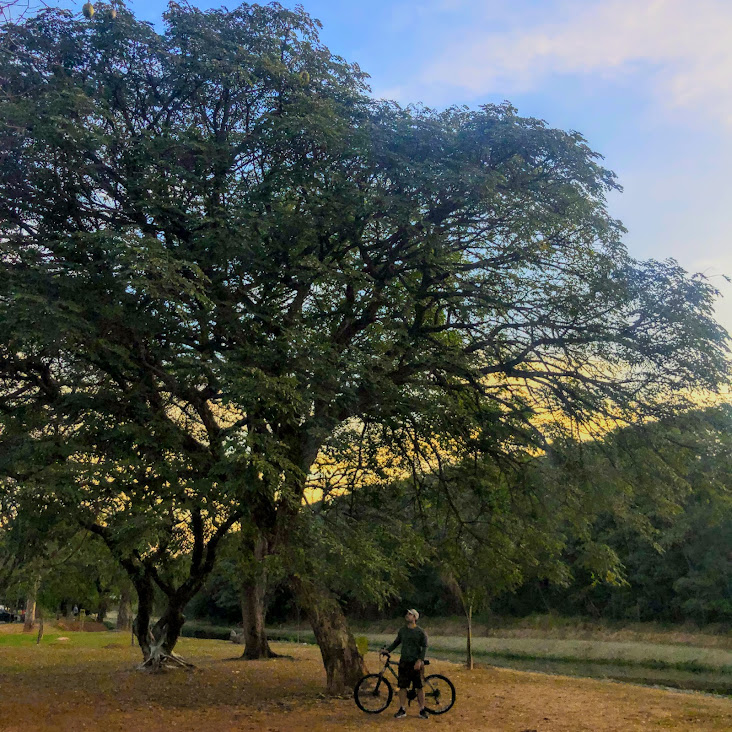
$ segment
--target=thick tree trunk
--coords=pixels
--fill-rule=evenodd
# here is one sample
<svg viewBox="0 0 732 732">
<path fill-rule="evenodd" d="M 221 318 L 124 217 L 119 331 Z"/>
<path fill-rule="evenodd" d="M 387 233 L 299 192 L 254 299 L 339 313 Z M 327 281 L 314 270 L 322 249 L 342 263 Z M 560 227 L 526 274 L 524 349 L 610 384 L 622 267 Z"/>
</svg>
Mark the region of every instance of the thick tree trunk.
<svg viewBox="0 0 732 732">
<path fill-rule="evenodd" d="M 265 597 L 267 586 L 267 578 L 264 563 L 267 547 L 266 540 L 260 536 L 252 545 L 252 567 L 246 578 L 242 583 L 241 593 L 241 602 L 245 649 L 241 659 L 251 660 L 278 657 L 270 648 L 265 631 Z"/>
<path fill-rule="evenodd" d="M 96 621 L 99 623 L 103 623 L 107 613 L 108 600 L 104 599 L 100 603 L 98 607 Z"/>
<path fill-rule="evenodd" d="M 264 595 L 264 581 L 260 580 L 245 584 L 242 589 L 242 596 L 241 601 L 245 648 L 242 658 L 249 660 L 278 657 L 269 646 L 265 630 Z"/>
<path fill-rule="evenodd" d="M 130 631 L 132 623 L 132 588 L 125 582 L 121 589 L 120 599 L 117 617 L 116 626 L 116 631 Z"/>
<path fill-rule="evenodd" d="M 162 669 L 163 665 L 170 662 L 186 667 L 192 666 L 173 653 L 180 635 L 185 618 L 182 612 L 184 602 L 169 602 L 168 606 L 163 614 L 154 626 L 150 627 L 152 606 L 152 587 L 149 596 L 145 594 L 141 597 L 138 588 L 138 614 L 135 620 L 134 628 L 143 656 L 142 668 L 158 671 Z"/>
<path fill-rule="evenodd" d="M 345 616 L 336 599 L 324 589 L 303 581 L 299 578 L 292 578 L 291 583 L 298 602 L 308 617 L 321 653 L 327 677 L 327 692 L 336 696 L 351 691 L 357 682 L 366 672 L 362 656 L 358 651 L 355 640 L 349 629 Z"/>
<path fill-rule="evenodd" d="M 173 604 L 169 604 L 163 616 L 158 620 L 153 629 L 153 636 L 160 645 L 166 654 L 172 654 L 175 646 L 179 638 L 185 619 L 182 611 L 184 607 Z"/>
<path fill-rule="evenodd" d="M 36 577 L 33 579 L 26 598 L 26 608 L 23 632 L 29 632 L 34 628 L 36 611 L 37 594 L 40 586 L 40 577 Z"/>
<path fill-rule="evenodd" d="M 166 661 L 172 660 L 181 665 L 188 665 L 172 653 L 185 621 L 182 610 L 189 598 L 187 594 L 174 594 L 168 598 L 168 604 L 163 614 L 153 626 L 152 617 L 154 598 L 154 587 L 152 578 L 148 572 L 136 574 L 133 581 L 138 597 L 138 611 L 133 624 L 133 632 L 138 641 L 143 657 L 143 667 L 158 671 Z"/>
<path fill-rule="evenodd" d="M 143 658 L 142 668 L 157 671 L 161 670 L 164 664 L 171 662 L 188 668 L 192 665 L 184 661 L 173 652 L 185 620 L 182 611 L 189 597 L 175 595 L 168 598 L 168 605 L 164 613 L 155 624 L 151 625 L 154 595 L 153 581 L 148 573 L 136 575 L 134 582 L 138 597 L 138 611 L 133 626 L 133 631 L 138 640 Z"/>
</svg>

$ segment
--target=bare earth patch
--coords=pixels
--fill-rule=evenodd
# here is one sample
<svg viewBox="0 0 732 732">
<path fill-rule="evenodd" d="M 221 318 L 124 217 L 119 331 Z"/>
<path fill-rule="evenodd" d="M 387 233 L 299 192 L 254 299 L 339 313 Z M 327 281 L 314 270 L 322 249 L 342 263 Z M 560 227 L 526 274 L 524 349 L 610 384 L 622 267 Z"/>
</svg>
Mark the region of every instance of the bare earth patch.
<svg viewBox="0 0 732 732">
<path fill-rule="evenodd" d="M 224 641 L 182 639 L 176 650 L 200 667 L 195 671 L 176 670 L 157 675 L 132 670 L 140 659 L 139 650 L 122 644 L 118 634 L 107 633 L 92 647 L 79 635 L 72 635 L 68 644 L 6 645 L 0 633 L 0 729 L 4 732 L 40 730 L 181 730 L 296 731 L 417 729 L 425 726 L 448 730 L 498 730 L 552 732 L 659 729 L 725 731 L 732 729 L 732 704 L 728 699 L 696 694 L 688 694 L 611 682 L 560 677 L 490 668 L 468 672 L 458 665 L 436 660 L 429 670 L 449 676 L 457 687 L 457 703 L 451 712 L 425 722 L 417 718 L 414 704 L 406 720 L 394 721 L 395 703 L 382 715 L 365 715 L 350 698 L 334 699 L 323 697 L 324 673 L 317 647 L 274 643 L 275 649 L 294 658 L 252 662 L 237 660 L 242 648 Z M 378 664 L 374 653 L 366 660 L 374 670 Z"/>
</svg>

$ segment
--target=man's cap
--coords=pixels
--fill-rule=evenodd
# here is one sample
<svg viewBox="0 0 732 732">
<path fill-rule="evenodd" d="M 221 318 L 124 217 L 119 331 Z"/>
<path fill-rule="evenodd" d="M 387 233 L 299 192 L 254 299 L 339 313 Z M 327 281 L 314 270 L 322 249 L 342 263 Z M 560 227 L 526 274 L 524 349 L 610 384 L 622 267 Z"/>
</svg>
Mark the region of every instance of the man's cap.
<svg viewBox="0 0 732 732">
<path fill-rule="evenodd" d="M 407 612 L 411 614 L 415 617 L 415 621 L 419 619 L 419 612 L 415 609 L 408 609 Z"/>
</svg>

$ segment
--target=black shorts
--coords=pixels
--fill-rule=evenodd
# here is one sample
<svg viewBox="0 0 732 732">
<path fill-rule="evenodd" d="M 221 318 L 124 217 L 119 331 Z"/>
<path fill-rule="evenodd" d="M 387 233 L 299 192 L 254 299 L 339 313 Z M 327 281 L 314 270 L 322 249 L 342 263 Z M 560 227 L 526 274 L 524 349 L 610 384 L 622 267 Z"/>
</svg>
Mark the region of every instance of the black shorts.
<svg viewBox="0 0 732 732">
<path fill-rule="evenodd" d="M 422 672 L 414 668 L 416 661 L 400 661 L 398 667 L 398 687 L 401 689 L 408 689 L 412 684 L 415 689 L 422 689 Z"/>
</svg>

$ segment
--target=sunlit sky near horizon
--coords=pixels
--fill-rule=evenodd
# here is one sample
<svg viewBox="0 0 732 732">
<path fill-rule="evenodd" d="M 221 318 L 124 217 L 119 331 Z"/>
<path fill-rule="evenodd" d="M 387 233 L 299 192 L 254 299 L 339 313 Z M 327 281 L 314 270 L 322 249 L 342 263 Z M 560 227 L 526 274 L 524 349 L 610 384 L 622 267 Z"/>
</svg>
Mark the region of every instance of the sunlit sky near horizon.
<svg viewBox="0 0 732 732">
<path fill-rule="evenodd" d="M 725 296 L 717 304 L 718 320 L 732 333 L 732 287 L 721 275 L 732 275 L 732 0 L 380 0 L 301 0 L 306 12 L 322 21 L 321 39 L 333 52 L 358 63 L 369 75 L 374 96 L 441 108 L 453 104 L 477 105 L 510 100 L 522 115 L 542 118 L 555 127 L 578 130 L 617 174 L 624 190 L 609 199 L 610 214 L 622 220 L 629 232 L 624 239 L 632 256 L 642 259 L 674 257 L 687 271 L 704 273 Z M 128 3 L 138 17 L 159 24 L 167 3 L 162 0 L 133 0 Z M 200 0 L 190 3 L 202 9 L 220 7 L 223 3 Z M 82 2 L 57 4 L 80 11 Z M 281 4 L 293 8 L 298 2 L 285 0 Z"/>
</svg>

